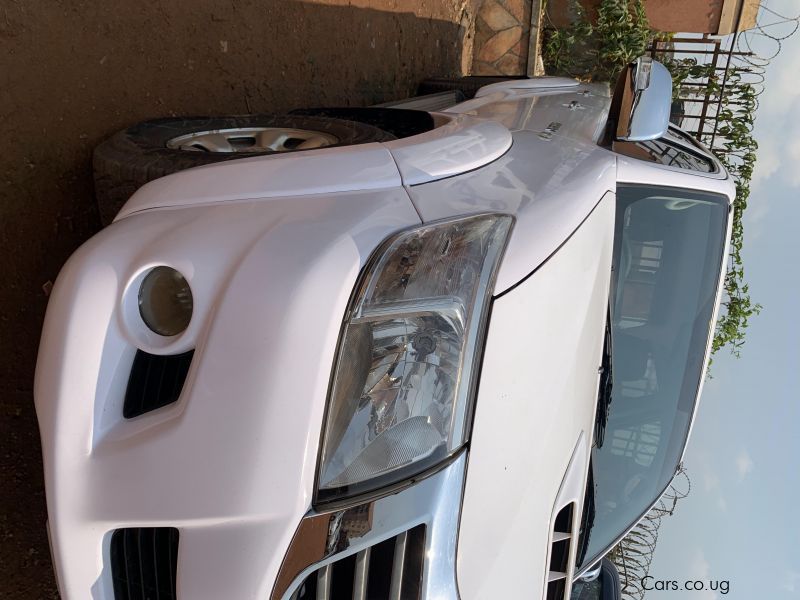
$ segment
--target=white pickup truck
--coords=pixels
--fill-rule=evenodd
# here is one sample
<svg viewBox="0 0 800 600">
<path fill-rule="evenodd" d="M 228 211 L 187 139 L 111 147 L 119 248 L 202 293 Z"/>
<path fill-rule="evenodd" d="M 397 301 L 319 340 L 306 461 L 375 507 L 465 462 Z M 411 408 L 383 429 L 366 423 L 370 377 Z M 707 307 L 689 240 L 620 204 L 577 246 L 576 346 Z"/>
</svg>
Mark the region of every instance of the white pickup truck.
<svg viewBox="0 0 800 600">
<path fill-rule="evenodd" d="M 62 598 L 84 600 L 392 599 L 569 598 L 571 589 L 649 509 L 667 487 L 682 457 L 701 389 L 724 275 L 735 186 L 717 159 L 668 120 L 671 81 L 662 65 L 642 58 L 625 72 L 612 98 L 607 87 L 558 78 L 517 79 L 484 86 L 469 100 L 431 112 L 399 107 L 221 119 L 168 119 L 142 124 L 120 133 L 97 151 L 98 193 L 125 198 L 141 179 L 201 163 L 212 163 L 155 179 L 134 193 L 110 225 L 82 246 L 63 268 L 50 299 L 36 372 L 35 397 L 43 448 L 52 552 Z"/>
</svg>

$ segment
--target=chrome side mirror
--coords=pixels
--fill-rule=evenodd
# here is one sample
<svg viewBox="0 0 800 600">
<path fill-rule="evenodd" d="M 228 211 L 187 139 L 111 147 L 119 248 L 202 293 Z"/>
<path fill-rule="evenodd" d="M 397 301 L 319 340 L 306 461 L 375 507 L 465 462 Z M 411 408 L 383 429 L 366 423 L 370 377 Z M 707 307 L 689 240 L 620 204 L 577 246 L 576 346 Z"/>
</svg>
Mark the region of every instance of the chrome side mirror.
<svg viewBox="0 0 800 600">
<path fill-rule="evenodd" d="M 669 71 L 660 63 L 647 56 L 642 56 L 629 65 L 624 75 L 625 79 L 619 117 L 617 122 L 616 139 L 623 141 L 643 141 L 657 139 L 668 131 L 670 111 L 672 100 L 672 80 Z"/>
</svg>

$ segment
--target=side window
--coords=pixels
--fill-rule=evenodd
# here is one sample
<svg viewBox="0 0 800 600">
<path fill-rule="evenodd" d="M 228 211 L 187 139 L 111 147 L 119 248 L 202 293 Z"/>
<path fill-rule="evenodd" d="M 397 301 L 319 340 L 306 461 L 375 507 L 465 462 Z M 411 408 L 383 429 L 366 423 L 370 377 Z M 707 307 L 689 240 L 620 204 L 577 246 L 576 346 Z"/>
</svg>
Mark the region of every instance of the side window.
<svg viewBox="0 0 800 600">
<path fill-rule="evenodd" d="M 665 165 L 703 173 L 710 173 L 715 171 L 714 162 L 698 153 L 691 152 L 677 144 L 671 142 L 663 137 L 656 140 L 641 142 L 628 142 L 616 141 L 613 145 L 613 151 L 636 159 L 660 163 Z M 674 135 L 671 131 L 669 135 Z"/>
</svg>

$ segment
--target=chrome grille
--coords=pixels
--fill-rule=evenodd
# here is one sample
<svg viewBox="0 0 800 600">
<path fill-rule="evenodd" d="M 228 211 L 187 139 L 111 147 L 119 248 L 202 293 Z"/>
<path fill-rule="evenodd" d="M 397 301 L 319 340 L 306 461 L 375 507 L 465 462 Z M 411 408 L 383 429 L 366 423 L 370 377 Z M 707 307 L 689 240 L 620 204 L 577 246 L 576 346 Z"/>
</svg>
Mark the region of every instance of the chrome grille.
<svg viewBox="0 0 800 600">
<path fill-rule="evenodd" d="M 327 564 L 308 575 L 294 593 L 290 596 L 291 600 L 415 600 L 421 597 L 425 539 L 425 525 L 421 525 L 351 555 Z"/>
</svg>

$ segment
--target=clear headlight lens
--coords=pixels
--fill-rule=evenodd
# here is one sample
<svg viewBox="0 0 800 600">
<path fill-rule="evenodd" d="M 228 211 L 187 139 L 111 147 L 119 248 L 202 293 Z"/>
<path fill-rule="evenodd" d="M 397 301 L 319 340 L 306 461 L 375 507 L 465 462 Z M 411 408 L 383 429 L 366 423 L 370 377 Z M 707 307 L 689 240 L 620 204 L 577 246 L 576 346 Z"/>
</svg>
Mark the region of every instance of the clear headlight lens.
<svg viewBox="0 0 800 600">
<path fill-rule="evenodd" d="M 188 283 L 182 274 L 173 268 L 165 266 L 160 266 L 152 269 L 143 279 L 139 291 L 138 300 L 140 315 L 149 329 L 162 336 L 175 336 L 184 331 L 188 326 L 192 316 L 193 308 L 193 296 Z"/>
<path fill-rule="evenodd" d="M 400 234 L 388 241 L 373 258 L 352 300 L 339 345 L 325 427 L 318 478 L 318 499 L 323 501 L 370 491 L 402 480 L 426 470 L 456 451 L 465 442 L 479 345 L 484 334 L 486 313 L 497 269 L 513 221 L 511 216 L 491 214 L 474 216 L 423 226 Z"/>
</svg>

